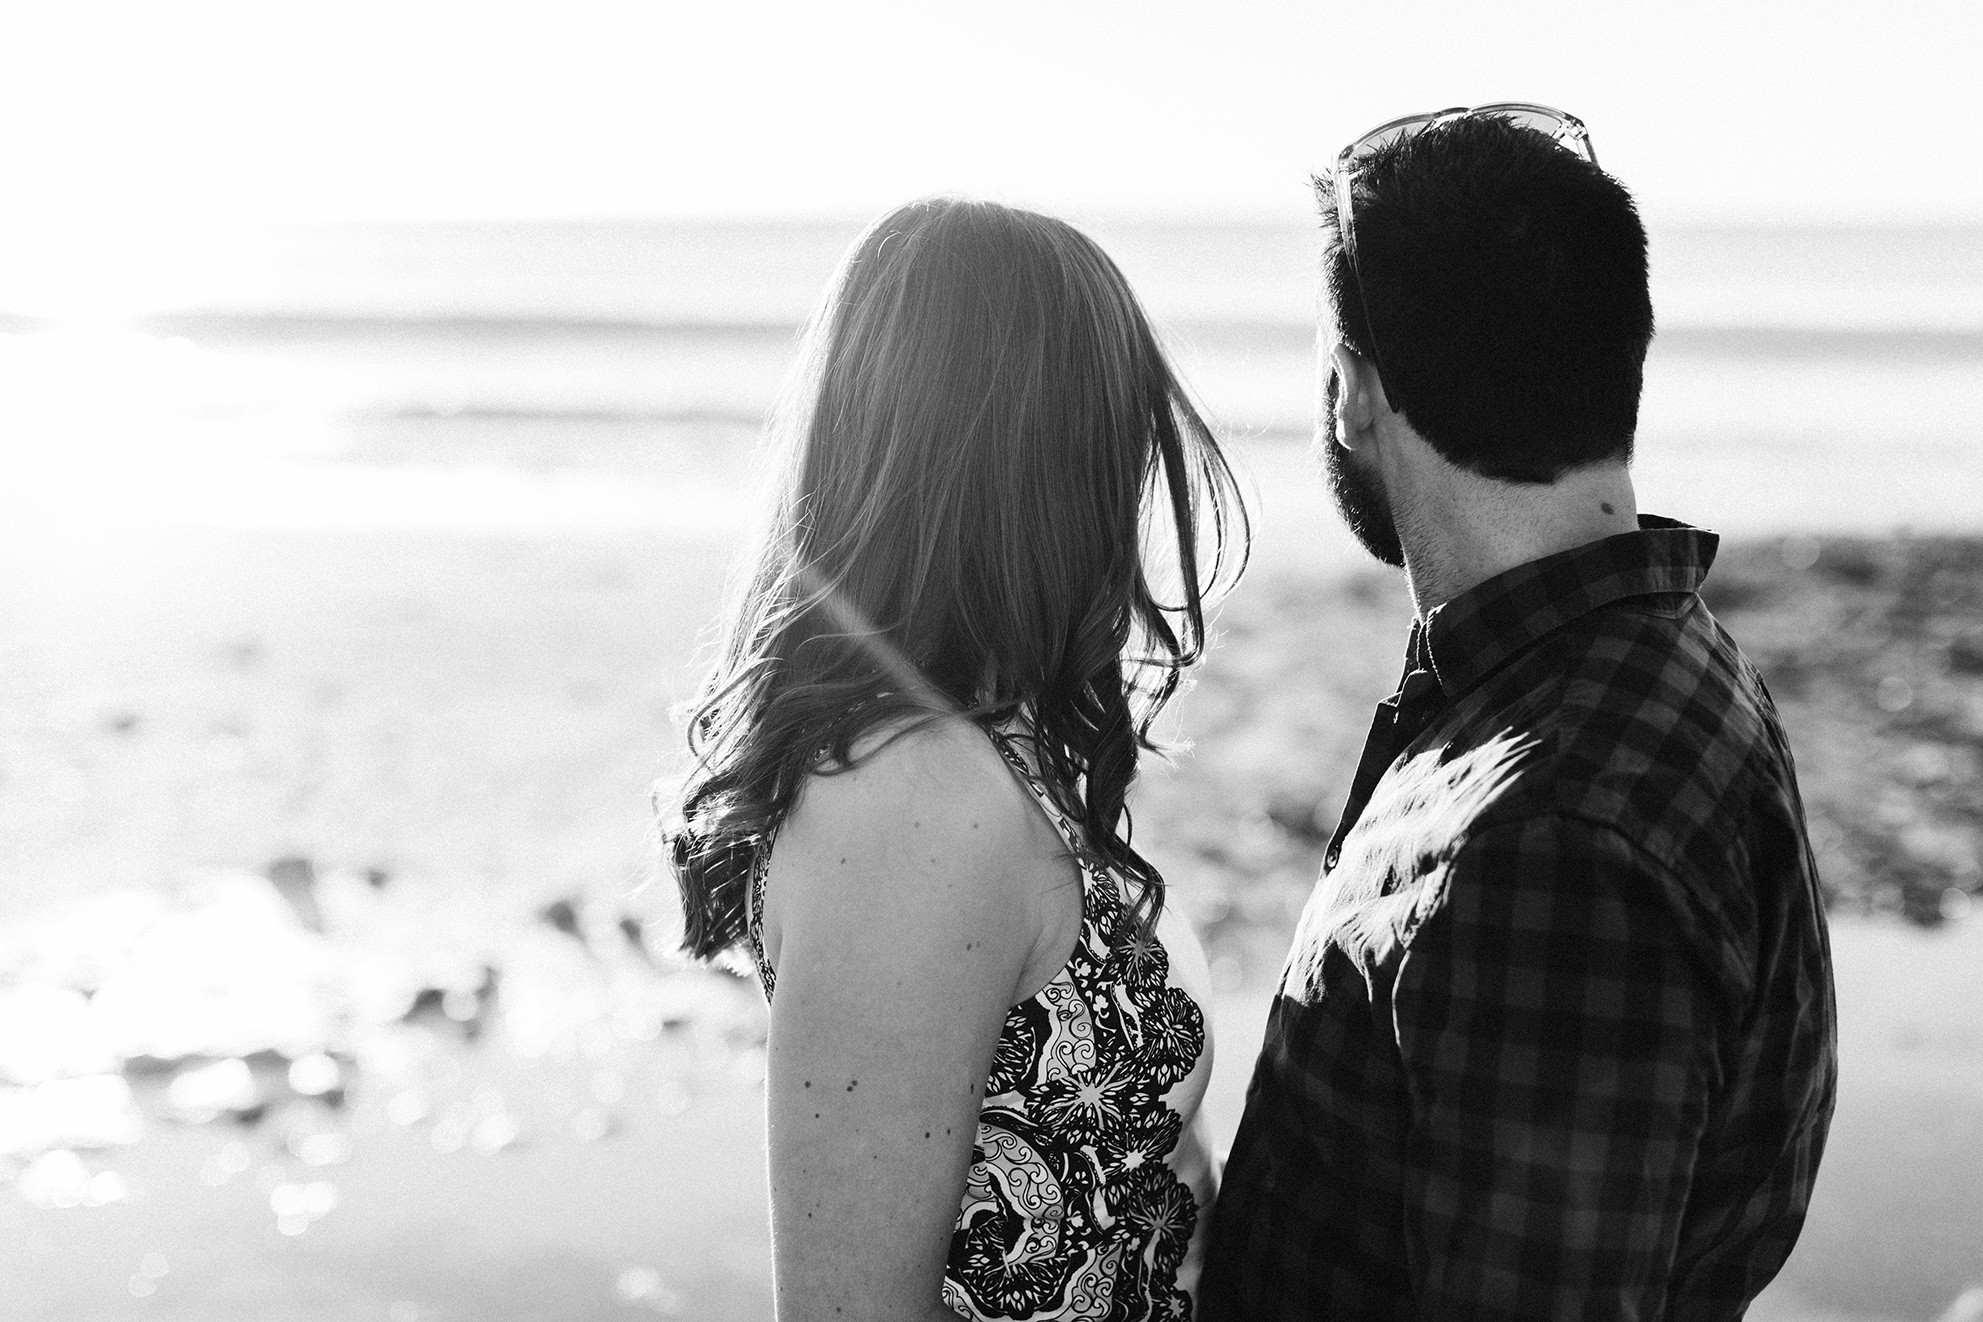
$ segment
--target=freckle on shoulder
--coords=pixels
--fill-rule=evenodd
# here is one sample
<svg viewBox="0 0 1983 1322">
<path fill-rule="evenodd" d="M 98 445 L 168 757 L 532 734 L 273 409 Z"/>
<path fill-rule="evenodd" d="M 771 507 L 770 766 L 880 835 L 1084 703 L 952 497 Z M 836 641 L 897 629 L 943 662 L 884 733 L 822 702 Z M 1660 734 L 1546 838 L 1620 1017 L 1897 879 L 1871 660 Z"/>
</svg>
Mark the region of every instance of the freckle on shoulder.
<svg viewBox="0 0 1983 1322">
<path fill-rule="evenodd" d="M 811 777 L 784 828 L 788 840 L 815 838 L 839 846 L 821 860 L 840 859 L 839 867 L 849 866 L 856 852 L 907 830 L 920 846 L 914 856 L 921 866 L 940 872 L 952 849 L 999 850 L 1022 847 L 1033 829 L 1034 809 L 997 748 L 975 724 L 959 719 L 944 719 L 898 733 L 891 741 L 882 730 L 856 740 L 852 769 Z"/>
</svg>

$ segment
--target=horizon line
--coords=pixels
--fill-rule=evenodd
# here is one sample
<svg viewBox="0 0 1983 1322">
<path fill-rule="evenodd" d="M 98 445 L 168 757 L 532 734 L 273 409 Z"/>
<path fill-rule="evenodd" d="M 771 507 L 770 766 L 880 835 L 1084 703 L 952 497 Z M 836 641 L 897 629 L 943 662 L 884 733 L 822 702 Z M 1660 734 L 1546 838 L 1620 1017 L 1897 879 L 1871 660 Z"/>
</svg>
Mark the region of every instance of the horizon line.
<svg viewBox="0 0 1983 1322">
<path fill-rule="evenodd" d="M 486 311 L 448 313 L 226 308 L 183 308 L 136 313 L 115 318 L 123 328 L 158 337 L 266 339 L 339 339 L 385 335 L 527 337 L 552 333 L 666 339 L 797 340 L 804 320 L 784 317 L 652 318 L 533 311 L 508 314 Z M 1661 322 L 1653 347 L 1694 354 L 1746 353 L 1782 357 L 1876 357 L 1898 353 L 1970 360 L 1983 351 L 1983 324 L 1915 324 L 1873 321 L 1860 325 L 1804 322 L 1679 319 Z M 1278 316 L 1230 317 L 1185 315 L 1164 320 L 1168 332 L 1305 344 L 1314 331 L 1312 321 Z M 67 318 L 0 309 L 0 335 L 56 332 L 73 323 Z"/>
</svg>

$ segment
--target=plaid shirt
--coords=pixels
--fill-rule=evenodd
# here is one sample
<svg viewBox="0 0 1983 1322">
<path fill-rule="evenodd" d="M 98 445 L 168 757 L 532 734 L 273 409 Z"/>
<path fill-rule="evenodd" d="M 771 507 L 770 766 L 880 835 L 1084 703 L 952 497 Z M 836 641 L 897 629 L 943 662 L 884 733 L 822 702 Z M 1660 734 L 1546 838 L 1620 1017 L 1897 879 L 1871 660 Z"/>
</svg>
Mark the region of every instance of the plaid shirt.
<svg viewBox="0 0 1983 1322">
<path fill-rule="evenodd" d="M 1736 1318 L 1780 1267 L 1800 1231 L 1834 1102 L 1836 1053 L 1828 939 L 1790 753 L 1762 680 L 1695 595 L 1718 544 L 1713 534 L 1646 517 L 1640 529 L 1515 568 L 1454 599 L 1414 627 L 1401 692 L 1380 706 L 1324 871 L 1294 939 L 1217 1206 L 1201 1297 L 1202 1319 L 1350 1318 Z"/>
</svg>

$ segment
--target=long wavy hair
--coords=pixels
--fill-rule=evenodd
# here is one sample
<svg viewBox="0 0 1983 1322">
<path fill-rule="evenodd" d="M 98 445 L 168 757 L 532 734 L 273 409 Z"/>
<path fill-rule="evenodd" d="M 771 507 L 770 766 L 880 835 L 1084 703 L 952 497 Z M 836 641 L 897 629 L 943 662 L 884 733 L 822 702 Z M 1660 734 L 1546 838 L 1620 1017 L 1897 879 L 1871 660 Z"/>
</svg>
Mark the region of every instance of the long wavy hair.
<svg viewBox="0 0 1983 1322">
<path fill-rule="evenodd" d="M 1179 384 L 1123 274 L 1093 241 L 1062 220 L 983 201 L 936 199 L 907 204 L 869 227 L 847 255 L 809 327 L 802 371 L 772 432 L 783 463 L 752 573 L 729 612 L 720 654 L 688 723 L 693 765 L 662 838 L 685 908 L 684 950 L 707 959 L 743 939 L 750 875 L 810 776 L 853 767 L 857 739 L 884 727 L 894 734 L 945 715 L 1018 728 L 1050 792 L 1078 825 L 1084 851 L 1132 880 L 1142 932 L 1162 909 L 1162 876 L 1132 845 L 1125 800 L 1155 718 L 1205 644 L 1204 600 L 1244 568 L 1249 528 L 1233 475 L 1212 433 Z"/>
</svg>

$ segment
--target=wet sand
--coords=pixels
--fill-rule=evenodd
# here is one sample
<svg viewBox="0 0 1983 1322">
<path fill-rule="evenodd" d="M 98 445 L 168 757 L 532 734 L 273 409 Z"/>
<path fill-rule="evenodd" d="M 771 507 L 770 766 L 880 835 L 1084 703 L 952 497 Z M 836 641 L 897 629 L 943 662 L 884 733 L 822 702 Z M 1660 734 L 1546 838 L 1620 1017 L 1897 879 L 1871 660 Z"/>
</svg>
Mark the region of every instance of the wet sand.
<svg viewBox="0 0 1983 1322">
<path fill-rule="evenodd" d="M 679 1114 L 625 1105 L 625 1129 L 597 1142 L 574 1137 L 569 1118 L 588 1101 L 590 1068 L 519 1063 L 491 1050 L 463 1054 L 465 1090 L 499 1089 L 522 1117 L 524 1138 L 500 1152 L 435 1152 L 427 1128 L 383 1126 L 359 1136 L 357 1158 L 332 1169 L 302 1172 L 267 1127 L 165 1126 L 113 1160 L 139 1196 L 118 1206 L 47 1210 L 0 1204 L 14 1317 L 67 1322 L 153 1317 L 200 1322 L 343 1319 L 606 1319 L 655 1314 L 740 1322 L 770 1317 L 760 1089 L 726 1070 L 701 1070 Z M 1751 1313 L 1761 1319 L 1932 1319 L 1977 1279 L 1983 1218 L 1972 1192 L 1983 1185 L 1983 1039 L 1965 1005 L 1983 952 L 1983 924 L 1929 933 L 1888 922 L 1849 919 L 1835 927 L 1845 1073 L 1831 1147 L 1806 1232 L 1783 1275 Z M 1213 1010 L 1220 1054 L 1206 1106 L 1223 1141 L 1236 1122 L 1271 988 L 1253 983 L 1221 994 Z M 302 1236 L 281 1236 L 268 1209 L 276 1176 L 335 1180 L 338 1206 Z M 234 1142 L 249 1147 L 251 1163 L 219 1188 L 204 1183 L 200 1172 Z M 148 1298 L 133 1298 L 128 1284 L 154 1252 L 170 1266 Z M 416 1304 L 418 1313 L 393 1315 L 392 1304 Z"/>
<path fill-rule="evenodd" d="M 284 1237 L 269 1212 L 274 1170 L 297 1165 L 279 1144 L 233 1127 L 168 1127 L 117 1158 L 117 1166 L 144 1190 L 138 1200 L 105 1207 L 41 1211 L 10 1200 L 0 1214 L 9 1316 L 25 1322 L 92 1322 L 142 1318 L 194 1322 L 382 1322 L 436 1319 L 599 1322 L 645 1315 L 750 1322 L 771 1317 L 759 1088 L 718 1074 L 700 1084 L 685 1111 L 636 1123 L 605 1140 L 586 1143 L 549 1118 L 559 1096 L 582 1093 L 563 1070 L 524 1070 L 493 1053 L 478 1053 L 471 1083 L 503 1088 L 508 1099 L 547 1121 L 505 1151 L 437 1153 L 423 1128 L 389 1128 L 361 1138 L 359 1156 L 348 1164 L 308 1174 L 335 1184 L 338 1205 L 302 1235 Z M 202 1183 L 201 1168 L 236 1141 L 249 1145 L 254 1164 L 220 1188 Z M 155 1252 L 168 1268 L 145 1297 L 134 1297 L 129 1282 Z"/>
</svg>

